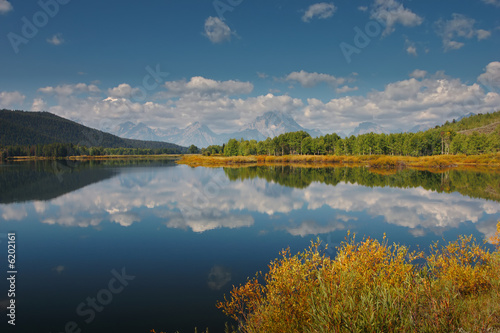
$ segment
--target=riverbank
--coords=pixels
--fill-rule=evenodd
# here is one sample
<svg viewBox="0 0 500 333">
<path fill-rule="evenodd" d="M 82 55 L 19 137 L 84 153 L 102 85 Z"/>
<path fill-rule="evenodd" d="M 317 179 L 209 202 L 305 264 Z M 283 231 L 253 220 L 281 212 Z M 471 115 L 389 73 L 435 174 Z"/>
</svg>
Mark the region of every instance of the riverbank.
<svg viewBox="0 0 500 333">
<path fill-rule="evenodd" d="M 353 166 L 366 166 L 379 169 L 387 169 L 411 167 L 420 168 L 432 168 L 436 169 L 460 167 L 477 167 L 500 168 L 500 153 L 495 154 L 473 155 L 443 155 L 418 157 L 400 156 L 372 155 L 350 156 L 318 155 L 297 155 L 275 156 L 257 155 L 259 156 L 230 156 L 232 157 L 218 156 L 185 155 L 176 163 L 188 165 L 194 167 L 200 166 L 207 167 L 242 166 L 286 164 L 293 165 L 316 166 L 355 165 Z"/>
</svg>

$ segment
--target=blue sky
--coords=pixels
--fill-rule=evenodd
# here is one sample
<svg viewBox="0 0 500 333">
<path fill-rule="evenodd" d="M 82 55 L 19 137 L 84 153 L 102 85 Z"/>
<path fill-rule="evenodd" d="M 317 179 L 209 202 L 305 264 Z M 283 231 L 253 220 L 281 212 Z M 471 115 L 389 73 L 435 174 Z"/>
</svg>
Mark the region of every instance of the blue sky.
<svg viewBox="0 0 500 333">
<path fill-rule="evenodd" d="M 0 107 L 27 110 L 44 110 L 99 128 L 108 128 L 126 121 L 141 122 L 155 128 L 184 127 L 198 120 L 217 132 L 233 131 L 267 111 L 287 111 L 304 127 L 317 128 L 326 133 L 337 131 L 348 132 L 362 121 L 373 121 L 392 131 L 408 129 L 418 124 L 435 125 L 471 112 L 488 112 L 500 110 L 500 0 L 429 1 L 387 0 L 341 0 L 324 2 L 304 0 L 232 0 L 106 1 L 50 0 L 32 1 L 0 0 Z"/>
</svg>

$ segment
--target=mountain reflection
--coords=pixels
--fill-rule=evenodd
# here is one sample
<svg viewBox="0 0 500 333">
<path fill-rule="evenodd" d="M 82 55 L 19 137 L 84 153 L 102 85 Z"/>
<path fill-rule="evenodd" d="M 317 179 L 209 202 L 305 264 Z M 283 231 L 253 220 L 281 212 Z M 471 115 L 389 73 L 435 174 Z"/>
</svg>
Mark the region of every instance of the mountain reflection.
<svg viewBox="0 0 500 333">
<path fill-rule="evenodd" d="M 399 170 L 385 174 L 372 172 L 366 168 L 318 168 L 262 167 L 213 169 L 178 166 L 169 162 L 144 163 L 134 162 L 129 164 L 111 163 L 82 164 L 63 174 L 64 179 L 61 183 L 49 164 L 43 166 L 31 165 L 3 167 L 0 173 L 2 183 L 0 211 L 0 221 L 21 221 L 35 219 L 45 224 L 73 227 L 97 227 L 105 223 L 115 223 L 126 228 L 141 223 L 201 233 L 217 229 L 257 228 L 278 231 L 284 231 L 294 236 L 320 235 L 335 231 L 351 229 L 373 220 L 381 220 L 387 224 L 405 228 L 414 236 L 422 236 L 429 232 L 438 233 L 451 228 L 459 228 L 465 223 L 472 223 L 478 231 L 487 236 L 493 233 L 500 213 L 500 176 L 499 172 L 449 171 L 438 173 L 414 170 Z M 30 185 L 27 179 L 34 181 L 38 185 Z"/>
</svg>

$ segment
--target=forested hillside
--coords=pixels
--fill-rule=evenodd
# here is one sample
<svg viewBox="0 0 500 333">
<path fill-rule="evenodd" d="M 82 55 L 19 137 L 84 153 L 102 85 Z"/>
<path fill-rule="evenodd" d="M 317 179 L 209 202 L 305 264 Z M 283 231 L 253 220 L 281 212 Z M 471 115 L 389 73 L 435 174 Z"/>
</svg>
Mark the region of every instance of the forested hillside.
<svg viewBox="0 0 500 333">
<path fill-rule="evenodd" d="M 492 153 L 500 151 L 500 123 L 500 111 L 492 113 L 475 115 L 461 120 L 449 122 L 423 132 L 411 133 L 402 133 L 380 134 L 371 133 L 343 138 L 334 133 L 314 138 L 304 131 L 282 134 L 272 139 L 268 138 L 264 141 L 251 141 L 231 139 L 223 147 L 217 146 L 211 146 L 201 151 L 206 155 L 217 153 L 222 153 L 227 156 L 268 155 L 294 155 L 298 154 L 323 155 L 374 155 L 426 156 L 444 154 L 475 154 Z"/>
<path fill-rule="evenodd" d="M 169 149 L 173 152 L 184 152 L 188 149 L 171 143 L 124 139 L 108 133 L 93 129 L 47 112 L 36 112 L 12 111 L 4 109 L 0 111 L 0 146 L 21 146 L 44 145 L 58 143 L 69 144 L 88 147 L 118 148 L 153 149 Z"/>
</svg>

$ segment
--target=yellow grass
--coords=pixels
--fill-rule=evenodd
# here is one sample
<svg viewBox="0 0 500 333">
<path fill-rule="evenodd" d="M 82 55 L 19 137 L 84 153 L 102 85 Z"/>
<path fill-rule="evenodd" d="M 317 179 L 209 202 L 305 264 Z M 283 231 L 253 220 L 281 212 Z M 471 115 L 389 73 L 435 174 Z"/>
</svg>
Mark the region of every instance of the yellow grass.
<svg viewBox="0 0 500 333">
<path fill-rule="evenodd" d="M 195 167 L 199 166 L 216 167 L 242 165 L 291 164 L 332 166 L 333 165 L 349 165 L 366 166 L 379 169 L 384 168 L 388 169 L 408 167 L 438 169 L 447 168 L 473 166 L 486 166 L 490 168 L 496 168 L 500 167 L 500 152 L 495 154 L 473 155 L 443 155 L 419 157 L 375 155 L 351 156 L 315 155 L 302 155 L 268 156 L 263 155 L 255 156 L 235 156 L 231 157 L 217 156 L 185 155 L 176 163 L 183 164 Z"/>
</svg>

